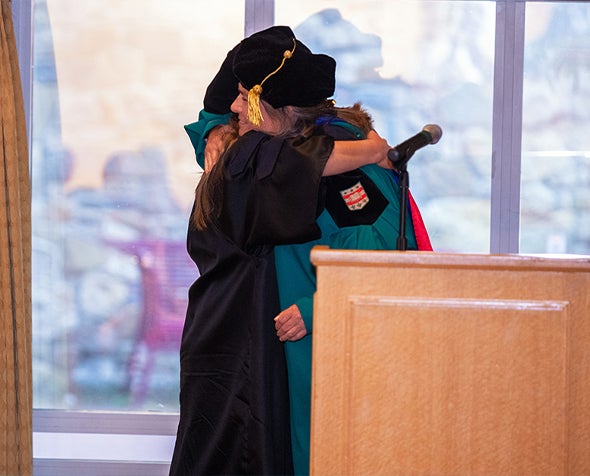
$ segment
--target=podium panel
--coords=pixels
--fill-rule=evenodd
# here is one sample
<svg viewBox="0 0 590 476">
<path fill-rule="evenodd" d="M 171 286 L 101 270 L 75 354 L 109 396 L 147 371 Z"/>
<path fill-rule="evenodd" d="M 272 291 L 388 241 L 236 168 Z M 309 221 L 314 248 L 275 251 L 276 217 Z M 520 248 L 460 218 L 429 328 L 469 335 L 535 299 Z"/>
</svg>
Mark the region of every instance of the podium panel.
<svg viewBox="0 0 590 476">
<path fill-rule="evenodd" d="M 590 259 L 562 260 L 516 256 L 448 255 L 431 253 L 346 251 L 314 248 L 312 259 L 317 268 L 318 284 L 315 306 L 313 352 L 311 473 L 318 475 L 549 475 L 590 474 L 590 352 Z"/>
</svg>

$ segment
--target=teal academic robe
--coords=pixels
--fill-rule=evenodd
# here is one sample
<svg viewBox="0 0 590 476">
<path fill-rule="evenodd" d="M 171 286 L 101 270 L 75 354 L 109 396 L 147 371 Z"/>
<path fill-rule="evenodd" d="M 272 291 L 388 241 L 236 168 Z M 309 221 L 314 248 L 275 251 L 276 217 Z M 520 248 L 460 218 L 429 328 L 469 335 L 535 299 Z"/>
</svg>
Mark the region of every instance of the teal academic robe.
<svg viewBox="0 0 590 476">
<path fill-rule="evenodd" d="M 316 288 L 315 270 L 309 259 L 311 249 L 316 245 L 326 245 L 334 249 L 395 250 L 399 231 L 399 189 L 395 172 L 371 164 L 355 171 L 326 179 L 327 189 L 326 208 L 317 220 L 322 233 L 322 238 L 305 244 L 280 246 L 275 248 L 275 259 L 281 308 L 284 309 L 295 303 L 299 308 L 308 332 L 306 336 L 296 342 L 287 342 L 285 348 L 288 372 L 291 420 L 291 435 L 295 475 L 309 474 L 312 339 L 313 333 L 313 294 Z M 325 127 L 329 134 L 339 140 L 360 138 L 359 133 L 352 126 L 338 122 Z M 417 250 L 417 245 L 409 210 L 407 210 L 406 233 L 409 250 Z"/>
</svg>

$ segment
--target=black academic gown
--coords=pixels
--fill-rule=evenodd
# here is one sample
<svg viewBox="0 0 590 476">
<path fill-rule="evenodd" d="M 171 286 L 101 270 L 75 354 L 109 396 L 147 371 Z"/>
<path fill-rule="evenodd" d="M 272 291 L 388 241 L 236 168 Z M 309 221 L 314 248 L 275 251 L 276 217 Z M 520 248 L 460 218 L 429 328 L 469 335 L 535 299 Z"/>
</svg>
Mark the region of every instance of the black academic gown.
<svg viewBox="0 0 590 476">
<path fill-rule="evenodd" d="M 189 301 L 180 352 L 181 366 L 180 420 L 170 475 L 233 474 L 259 474 L 280 475 L 292 473 L 287 376 L 283 345 L 276 336 L 273 319 L 280 312 L 273 249 L 276 244 L 303 242 L 318 238 L 320 233 L 316 223 L 321 185 L 321 174 L 333 146 L 333 140 L 325 136 L 305 140 L 272 138 L 257 132 L 250 132 L 238 140 L 225 160 L 224 207 L 218 224 L 203 231 L 188 230 L 188 251 L 200 270 L 200 276 L 189 290 Z"/>
</svg>

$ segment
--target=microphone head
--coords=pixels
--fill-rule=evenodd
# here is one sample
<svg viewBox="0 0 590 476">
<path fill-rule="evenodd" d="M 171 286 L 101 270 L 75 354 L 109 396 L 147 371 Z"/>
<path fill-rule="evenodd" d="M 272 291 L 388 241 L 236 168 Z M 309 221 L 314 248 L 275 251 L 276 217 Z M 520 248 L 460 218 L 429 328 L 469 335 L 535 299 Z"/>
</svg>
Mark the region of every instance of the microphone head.
<svg viewBox="0 0 590 476">
<path fill-rule="evenodd" d="M 442 135 L 442 131 L 441 127 L 435 124 L 428 124 L 423 127 L 423 132 L 424 132 L 428 133 L 431 138 L 430 144 L 436 144 L 440 139 Z"/>
</svg>

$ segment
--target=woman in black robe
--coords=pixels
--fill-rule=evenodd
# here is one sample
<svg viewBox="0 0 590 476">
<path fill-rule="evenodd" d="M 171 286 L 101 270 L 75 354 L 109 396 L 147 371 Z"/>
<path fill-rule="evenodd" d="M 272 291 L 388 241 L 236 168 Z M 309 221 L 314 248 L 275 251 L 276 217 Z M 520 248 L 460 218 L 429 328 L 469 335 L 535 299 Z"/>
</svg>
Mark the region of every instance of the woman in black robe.
<svg viewBox="0 0 590 476">
<path fill-rule="evenodd" d="M 237 118 L 238 139 L 228 144 L 227 151 L 214 167 L 204 175 L 197 188 L 187 239 L 188 250 L 201 275 L 189 290 L 189 301 L 180 352 L 181 371 L 180 420 L 170 475 L 231 474 L 264 474 L 279 475 L 292 473 L 287 379 L 283 344 L 277 337 L 273 318 L 280 312 L 273 249 L 274 245 L 307 242 L 321 235 L 315 220 L 321 210 L 321 177 L 353 169 L 368 163 L 380 163 L 388 168 L 388 143 L 372 131 L 367 140 L 335 143 L 329 136 L 315 134 L 313 119 L 327 113 L 334 106 L 328 99 L 334 92 L 335 61 L 329 56 L 314 54 L 296 39 L 289 27 L 272 27 L 243 40 L 235 50 L 232 65 L 238 94 L 231 107 Z"/>
</svg>

